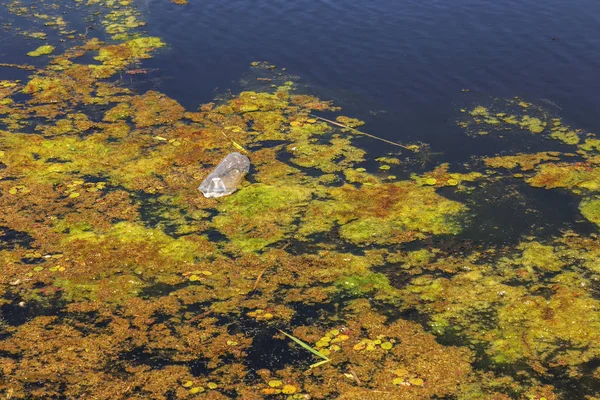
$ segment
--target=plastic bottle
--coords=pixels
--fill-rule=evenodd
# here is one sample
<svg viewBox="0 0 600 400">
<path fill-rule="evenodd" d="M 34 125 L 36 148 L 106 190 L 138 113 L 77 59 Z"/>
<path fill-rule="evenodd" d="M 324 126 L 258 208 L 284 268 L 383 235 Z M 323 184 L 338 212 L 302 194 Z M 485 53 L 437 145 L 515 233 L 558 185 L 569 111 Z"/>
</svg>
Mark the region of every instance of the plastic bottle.
<svg viewBox="0 0 600 400">
<path fill-rule="evenodd" d="M 237 152 L 232 152 L 226 156 L 210 174 L 203 181 L 198 188 L 207 198 L 216 198 L 229 195 L 237 190 L 243 179 L 248 172 L 250 167 L 250 161 L 248 157 Z"/>
</svg>

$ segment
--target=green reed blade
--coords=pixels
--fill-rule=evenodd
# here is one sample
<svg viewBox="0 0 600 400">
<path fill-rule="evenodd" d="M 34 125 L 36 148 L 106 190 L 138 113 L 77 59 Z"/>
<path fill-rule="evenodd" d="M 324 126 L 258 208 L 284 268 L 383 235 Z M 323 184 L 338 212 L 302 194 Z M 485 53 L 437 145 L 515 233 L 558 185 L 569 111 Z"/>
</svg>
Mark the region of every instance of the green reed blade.
<svg viewBox="0 0 600 400">
<path fill-rule="evenodd" d="M 280 332 L 294 341 L 302 347 L 315 355 L 324 359 L 326 361 L 324 361 L 311 365 L 311 368 L 322 364 L 331 360 L 323 354 L 321 353 L 317 350 L 313 348 L 299 339 L 281 330 L 278 331 Z"/>
<path fill-rule="evenodd" d="M 330 359 L 326 359 L 311 365 L 310 366 L 311 370 L 313 368 L 319 367 L 318 366 L 322 365 L 331 361 Z"/>
</svg>

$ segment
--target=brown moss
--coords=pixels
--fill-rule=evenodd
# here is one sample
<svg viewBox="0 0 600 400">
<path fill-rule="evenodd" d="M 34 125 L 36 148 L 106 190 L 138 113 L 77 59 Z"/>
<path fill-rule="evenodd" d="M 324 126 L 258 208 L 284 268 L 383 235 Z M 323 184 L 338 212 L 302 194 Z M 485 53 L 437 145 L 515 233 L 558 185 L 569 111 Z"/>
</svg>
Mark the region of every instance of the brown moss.
<svg viewBox="0 0 600 400">
<path fill-rule="evenodd" d="M 458 232 L 460 228 L 456 221 L 456 217 L 467 209 L 464 206 L 436 195 L 433 189 L 420 187 L 410 182 L 400 182 L 371 186 L 364 186 L 359 189 L 349 185 L 333 189 L 330 193 L 332 200 L 313 201 L 309 206 L 305 222 L 299 233 L 308 234 L 326 231 L 332 228 L 336 223 L 342 225 L 340 232 L 341 237 L 356 244 L 409 242 L 424 237 L 428 234 L 450 234 Z"/>
<path fill-rule="evenodd" d="M 173 123 L 183 118 L 184 110 L 182 106 L 177 102 L 160 93 L 153 91 L 149 91 L 141 96 L 136 96 L 132 98 L 131 103 L 135 110 L 133 113 L 133 120 L 137 127 L 145 127 L 162 124 Z M 119 117 L 125 117 L 122 111 L 118 111 L 121 113 Z M 116 118 L 118 114 L 113 114 L 112 118 Z"/>
<path fill-rule="evenodd" d="M 540 152 L 542 153 L 526 154 L 520 154 L 512 156 L 490 157 L 483 159 L 486 165 L 492 168 L 500 168 L 513 169 L 518 167 L 523 171 L 528 171 L 534 169 L 535 166 L 546 161 L 556 161 L 560 159 L 555 154 L 551 154 L 547 152 Z"/>
</svg>

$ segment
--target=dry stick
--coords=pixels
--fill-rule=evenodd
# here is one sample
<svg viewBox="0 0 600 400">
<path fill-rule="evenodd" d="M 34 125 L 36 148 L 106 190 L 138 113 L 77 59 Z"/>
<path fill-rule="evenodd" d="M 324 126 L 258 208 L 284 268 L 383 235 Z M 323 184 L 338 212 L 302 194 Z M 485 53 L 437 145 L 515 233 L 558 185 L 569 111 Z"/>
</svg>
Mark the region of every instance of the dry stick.
<svg viewBox="0 0 600 400">
<path fill-rule="evenodd" d="M 231 144 L 239 150 L 245 153 L 249 153 L 249 151 L 247 150 L 242 146 L 227 136 L 221 128 L 219 131 L 225 138 L 231 142 Z"/>
<path fill-rule="evenodd" d="M 250 293 L 252 293 L 256 290 L 259 283 L 262 277 L 266 271 L 269 267 L 267 266 L 262 270 L 258 276 Z"/>
<path fill-rule="evenodd" d="M 356 129 L 334 121 L 321 117 L 311 114 L 309 114 L 311 117 L 316 118 L 340 127 L 347 129 L 349 129 L 358 133 L 372 138 L 378 140 L 383 141 L 383 142 L 409 150 L 411 150 L 410 148 L 401 144 L 387 140 L 388 139 L 381 138 L 374 135 L 369 134 L 365 132 L 360 131 Z"/>
<path fill-rule="evenodd" d="M 352 367 L 349 367 L 349 371 L 359 386 L 363 385 L 362 384 L 356 373 Z"/>
<path fill-rule="evenodd" d="M 258 276 L 252 289 L 249 293 L 250 294 L 254 292 L 257 288 L 260 281 L 264 274 L 270 266 L 267 266 L 262 270 Z M 279 250 L 285 250 L 290 244 L 290 242 L 288 242 Z"/>
</svg>

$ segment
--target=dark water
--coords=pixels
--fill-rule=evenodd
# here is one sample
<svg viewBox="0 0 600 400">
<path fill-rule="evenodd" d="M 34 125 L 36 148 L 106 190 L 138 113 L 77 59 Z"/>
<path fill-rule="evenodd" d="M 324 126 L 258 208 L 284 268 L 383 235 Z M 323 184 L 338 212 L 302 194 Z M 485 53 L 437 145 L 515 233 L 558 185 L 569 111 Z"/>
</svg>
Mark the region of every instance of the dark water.
<svg viewBox="0 0 600 400">
<path fill-rule="evenodd" d="M 334 98 L 350 114 L 366 120 L 370 131 L 389 139 L 404 141 L 419 140 L 433 144 L 436 149 L 458 158 L 481 152 L 483 146 L 494 152 L 494 145 L 481 140 L 465 140 L 464 133 L 453 126 L 458 107 L 492 97 L 521 97 L 534 103 L 547 99 L 559 106 L 561 117 L 575 126 L 583 126 L 592 132 L 600 130 L 595 110 L 600 108 L 598 69 L 600 65 L 600 2 L 589 0 L 567 2 L 555 0 L 541 2 L 529 0 L 469 1 L 406 1 L 378 0 L 366 2 L 350 1 L 209 1 L 193 2 L 183 7 L 161 1 L 149 1 L 140 8 L 148 14 L 148 32 L 164 38 L 171 48 L 154 59 L 160 65 L 168 65 L 163 90 L 189 107 L 211 100 L 215 89 L 225 90 L 246 71 L 251 61 L 266 60 L 286 69 L 288 73 L 299 76 L 324 98 Z"/>
</svg>

